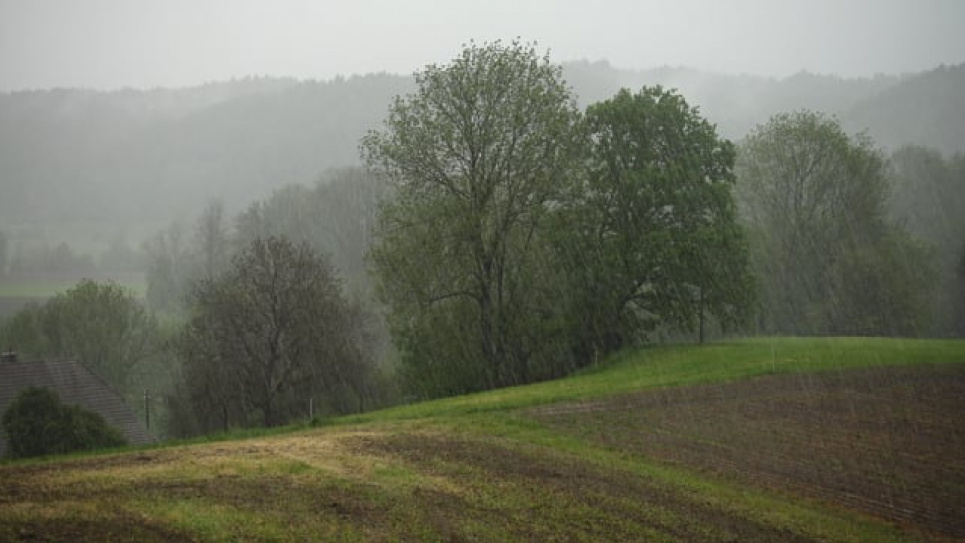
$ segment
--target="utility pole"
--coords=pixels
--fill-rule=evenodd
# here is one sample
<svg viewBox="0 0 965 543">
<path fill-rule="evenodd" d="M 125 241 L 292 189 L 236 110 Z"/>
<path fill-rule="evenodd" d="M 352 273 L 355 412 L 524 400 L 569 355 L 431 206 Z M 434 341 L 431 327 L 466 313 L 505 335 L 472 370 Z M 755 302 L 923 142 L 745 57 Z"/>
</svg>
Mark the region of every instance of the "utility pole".
<svg viewBox="0 0 965 543">
<path fill-rule="evenodd" d="M 148 389 L 144 389 L 144 394 L 145 415 L 146 421 L 146 428 L 150 430 L 150 397 Z"/>
</svg>

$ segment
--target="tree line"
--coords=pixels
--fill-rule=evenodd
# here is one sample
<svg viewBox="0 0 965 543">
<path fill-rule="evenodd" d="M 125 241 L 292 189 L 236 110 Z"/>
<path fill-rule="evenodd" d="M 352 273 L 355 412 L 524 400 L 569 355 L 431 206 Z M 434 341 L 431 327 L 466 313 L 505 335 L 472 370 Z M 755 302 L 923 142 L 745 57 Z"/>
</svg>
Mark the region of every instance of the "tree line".
<svg viewBox="0 0 965 543">
<path fill-rule="evenodd" d="M 191 229 L 175 224 L 146 243 L 147 309 L 128 293 L 113 308 L 135 315 L 154 349 L 139 373 L 163 376 L 168 434 L 191 435 L 242 426 L 283 424 L 310 416 L 345 413 L 396 402 L 403 396 L 438 397 L 558 377 L 594 363 L 623 348 L 663 340 L 702 340 L 724 334 L 965 336 L 965 162 L 921 147 L 905 147 L 887 158 L 866 135 L 848 135 L 836 118 L 806 110 L 776 115 L 734 145 L 677 92 L 653 85 L 625 91 L 581 109 L 560 68 L 529 44 L 470 44 L 449 64 L 430 66 L 415 76 L 414 90 L 391 102 L 385 123 L 360 141 L 366 167 L 328 171 L 314 187 L 287 185 L 229 219 L 222 204 L 210 203 Z M 0 330 L 5 343 L 39 355 L 70 353 L 97 369 L 98 355 L 61 342 L 56 327 L 75 323 L 63 300 L 96 300 L 84 292 L 117 289 L 88 281 L 45 305 L 28 307 Z M 114 362 L 116 386 L 137 387 L 127 362 Z"/>
</svg>

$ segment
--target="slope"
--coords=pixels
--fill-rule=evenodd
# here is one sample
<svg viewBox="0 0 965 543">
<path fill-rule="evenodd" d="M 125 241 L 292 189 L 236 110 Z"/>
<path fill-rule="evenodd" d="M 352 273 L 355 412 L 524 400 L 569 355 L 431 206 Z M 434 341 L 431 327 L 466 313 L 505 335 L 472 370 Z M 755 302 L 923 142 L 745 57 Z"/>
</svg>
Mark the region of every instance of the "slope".
<svg viewBox="0 0 965 543">
<path fill-rule="evenodd" d="M 585 374 L 554 382 L 408 406 L 337 421 L 333 426 L 244 439 L 0 466 L 0 540 L 132 539 L 161 541 L 191 540 L 504 541 L 508 540 L 633 541 L 906 541 L 962 537 L 963 517 L 952 506 L 965 498 L 965 468 L 958 453 L 965 437 L 955 429 L 963 413 L 962 389 L 965 379 L 965 342 L 831 338 L 747 340 L 701 347 L 653 348 L 627 353 Z M 893 441 L 908 423 L 918 424 L 916 437 L 930 445 L 903 454 L 907 442 Z M 905 513 L 909 501 L 867 503 L 866 496 L 883 487 L 894 497 L 918 499 L 917 511 Z M 823 478 L 826 466 L 848 489 L 834 488 Z M 925 439 L 944 430 L 945 440 Z"/>
<path fill-rule="evenodd" d="M 843 114 L 843 120 L 846 126 L 855 131 L 864 130 L 881 146 L 892 149 L 911 144 L 931 147 L 947 155 L 965 152 L 965 63 L 953 66 L 941 66 L 933 70 L 910 77 L 859 102 Z"/>
</svg>

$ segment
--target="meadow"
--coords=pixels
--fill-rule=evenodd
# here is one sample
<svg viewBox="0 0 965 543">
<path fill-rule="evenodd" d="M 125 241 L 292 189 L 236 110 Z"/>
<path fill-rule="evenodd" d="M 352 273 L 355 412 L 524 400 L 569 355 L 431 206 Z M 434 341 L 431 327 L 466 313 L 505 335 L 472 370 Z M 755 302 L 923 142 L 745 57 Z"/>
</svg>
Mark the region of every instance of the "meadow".
<svg viewBox="0 0 965 543">
<path fill-rule="evenodd" d="M 0 540 L 277 541 L 936 541 L 965 538 L 965 516 L 957 506 L 965 501 L 965 434 L 959 425 L 965 412 L 965 341 L 861 338 L 763 338 L 699 346 L 662 346 L 631 350 L 567 379 L 418 404 L 334 420 L 322 427 L 301 426 L 197 442 L 0 464 Z"/>
</svg>

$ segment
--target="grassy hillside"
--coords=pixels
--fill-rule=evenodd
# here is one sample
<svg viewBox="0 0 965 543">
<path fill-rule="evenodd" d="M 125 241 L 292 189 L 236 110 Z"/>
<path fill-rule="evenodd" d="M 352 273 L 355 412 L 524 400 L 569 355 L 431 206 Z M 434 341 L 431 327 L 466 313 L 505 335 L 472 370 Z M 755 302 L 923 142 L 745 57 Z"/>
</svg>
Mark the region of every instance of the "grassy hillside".
<svg viewBox="0 0 965 543">
<path fill-rule="evenodd" d="M 661 347 L 629 352 L 583 374 L 559 381 L 413 405 L 339 420 L 327 428 L 305 428 L 248 438 L 0 466 L 0 540 L 251 540 L 446 541 L 458 540 L 677 541 L 892 541 L 950 539 L 965 537 L 965 519 L 955 504 L 965 503 L 965 434 L 960 429 L 965 400 L 965 341 L 830 339 L 756 339 L 705 346 Z"/>
</svg>

